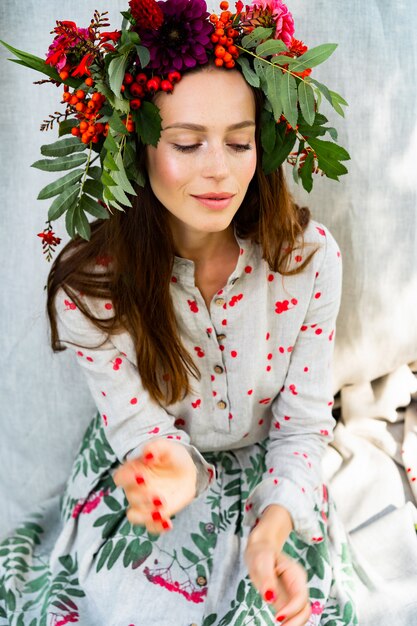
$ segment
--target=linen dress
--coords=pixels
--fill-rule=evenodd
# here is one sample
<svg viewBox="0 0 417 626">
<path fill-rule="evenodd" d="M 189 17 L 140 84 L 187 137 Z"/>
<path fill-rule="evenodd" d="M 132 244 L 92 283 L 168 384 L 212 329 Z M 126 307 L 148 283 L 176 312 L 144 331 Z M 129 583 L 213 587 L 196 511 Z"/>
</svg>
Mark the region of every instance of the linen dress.
<svg viewBox="0 0 417 626">
<path fill-rule="evenodd" d="M 64 493 L 41 506 L 0 544 L 0 626 L 61 626 L 70 623 L 92 626 L 181 626 L 274 625 L 274 612 L 251 583 L 243 556 L 249 533 L 268 504 L 281 504 L 289 510 L 295 527 L 283 550 L 302 564 L 307 572 L 312 611 L 309 626 L 347 626 L 358 623 L 354 602 L 355 568 L 347 538 L 321 476 L 321 458 L 334 428 L 331 367 L 337 314 L 340 306 L 342 268 L 340 251 L 334 238 L 325 226 L 312 219 L 304 234 L 305 246 L 291 250 L 291 267 L 297 267 L 313 249 L 317 250 L 308 266 L 299 274 L 286 276 L 270 271 L 258 245 L 234 235 L 241 249 L 237 264 L 224 287 L 213 298 L 208 309 L 194 282 L 194 262 L 175 257 L 170 288 L 181 339 L 200 369 L 201 380 L 192 380 L 193 392 L 180 402 L 164 406 L 153 401 L 141 384 L 132 339 L 128 332 L 107 337 L 83 315 L 62 288 L 55 298 L 59 339 L 75 353 L 99 410 L 86 431 Z M 126 517 L 127 499 L 111 478 L 121 462 L 139 456 L 146 442 L 162 436 L 182 443 L 190 451 L 197 466 L 197 494 L 192 503 L 173 517 L 173 529 L 159 536 L 148 533 L 143 526 L 130 524 Z M 80 295 L 93 313 L 103 318 L 113 316 L 112 302 Z M 97 259 L 96 272 L 103 271 L 103 259 Z"/>
</svg>

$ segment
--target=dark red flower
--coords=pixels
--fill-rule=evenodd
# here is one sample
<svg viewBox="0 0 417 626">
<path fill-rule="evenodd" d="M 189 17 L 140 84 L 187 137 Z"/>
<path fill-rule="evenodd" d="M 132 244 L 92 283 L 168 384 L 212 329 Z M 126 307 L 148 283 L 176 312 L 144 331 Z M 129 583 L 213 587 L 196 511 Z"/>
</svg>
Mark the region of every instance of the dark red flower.
<svg viewBox="0 0 417 626">
<path fill-rule="evenodd" d="M 159 29 L 164 20 L 164 15 L 156 0 L 130 0 L 129 3 L 131 13 L 136 22 L 136 24 L 142 28 L 151 29 Z"/>
</svg>

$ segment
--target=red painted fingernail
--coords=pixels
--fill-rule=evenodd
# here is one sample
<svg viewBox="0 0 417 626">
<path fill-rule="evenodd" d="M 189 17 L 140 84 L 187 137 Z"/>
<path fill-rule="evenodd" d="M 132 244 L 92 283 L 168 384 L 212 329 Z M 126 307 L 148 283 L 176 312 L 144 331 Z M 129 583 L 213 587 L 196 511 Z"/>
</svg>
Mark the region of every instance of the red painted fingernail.
<svg viewBox="0 0 417 626">
<path fill-rule="evenodd" d="M 161 515 L 159 511 L 153 511 L 152 514 L 152 519 L 155 521 L 161 520 L 162 519 Z"/>
<path fill-rule="evenodd" d="M 154 457 L 153 453 L 150 452 L 146 454 L 145 457 L 146 460 L 150 460 L 154 458 Z"/>
<path fill-rule="evenodd" d="M 273 590 L 269 589 L 264 592 L 264 600 L 267 602 L 273 602 L 276 598 L 275 592 Z"/>
<path fill-rule="evenodd" d="M 145 481 L 143 477 L 139 475 L 136 475 L 135 479 L 136 479 L 137 484 L 143 484 Z"/>
<path fill-rule="evenodd" d="M 162 501 L 158 498 L 157 497 L 152 500 L 154 506 L 157 507 L 162 506 L 163 502 L 162 504 Z"/>
<path fill-rule="evenodd" d="M 162 520 L 161 523 L 163 528 L 166 529 L 171 527 L 171 525 L 168 521 L 164 520 Z"/>
<path fill-rule="evenodd" d="M 278 616 L 276 619 L 276 621 L 281 622 L 285 620 L 286 618 L 286 616 L 284 615 L 280 615 L 282 616 Z"/>
</svg>

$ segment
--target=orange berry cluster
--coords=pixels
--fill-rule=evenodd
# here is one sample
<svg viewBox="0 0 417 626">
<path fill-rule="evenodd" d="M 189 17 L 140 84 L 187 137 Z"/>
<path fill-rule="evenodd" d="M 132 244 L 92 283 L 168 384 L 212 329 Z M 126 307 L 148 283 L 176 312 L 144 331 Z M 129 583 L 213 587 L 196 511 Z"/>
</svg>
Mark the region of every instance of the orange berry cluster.
<svg viewBox="0 0 417 626">
<path fill-rule="evenodd" d="M 91 142 L 98 143 L 101 136 L 107 136 L 109 126 L 98 121 L 102 117 L 99 112 L 105 101 L 105 96 L 98 92 L 93 91 L 90 95 L 85 89 L 77 89 L 70 93 L 68 85 L 64 85 L 63 102 L 67 103 L 67 105 L 75 110 L 77 119 L 79 120 L 79 124 L 73 127 L 71 131 L 72 135 L 80 138 L 83 143 L 87 144 Z M 94 80 L 89 76 L 85 81 L 86 86 L 89 88 L 94 86 Z"/>
<path fill-rule="evenodd" d="M 234 42 L 239 33 L 233 26 L 232 13 L 228 10 L 229 6 L 229 2 L 223 1 L 220 4 L 221 13 L 220 16 L 212 14 L 209 19 L 213 23 L 215 30 L 211 37 L 211 41 L 216 44 L 214 49 L 215 61 L 215 65 L 219 67 L 233 68 L 235 65 L 235 59 L 239 57 L 239 52 Z"/>
<path fill-rule="evenodd" d="M 172 93 L 175 84 L 181 80 L 181 74 L 177 71 L 172 71 L 168 73 L 168 78 L 164 79 L 159 76 L 148 77 L 145 73 L 141 72 L 135 75 L 131 70 L 125 73 L 121 90 L 126 96 L 127 92 L 131 97 L 130 104 L 131 109 L 136 110 L 141 106 L 143 98 L 154 95 L 158 91 L 163 91 L 167 93 Z"/>
</svg>

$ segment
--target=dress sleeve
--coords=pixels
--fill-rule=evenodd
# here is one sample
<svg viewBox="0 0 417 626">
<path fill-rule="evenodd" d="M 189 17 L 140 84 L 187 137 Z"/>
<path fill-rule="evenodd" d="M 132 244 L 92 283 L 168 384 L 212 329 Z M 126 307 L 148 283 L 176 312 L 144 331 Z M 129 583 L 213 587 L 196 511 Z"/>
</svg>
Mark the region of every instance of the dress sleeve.
<svg viewBox="0 0 417 626">
<path fill-rule="evenodd" d="M 77 308 L 61 287 L 54 300 L 58 334 L 60 343 L 74 350 L 78 362 L 85 374 L 90 391 L 103 420 L 106 437 L 120 463 L 140 456 L 143 448 L 150 440 L 162 437 L 175 440 L 183 444 L 192 456 L 197 468 L 197 477 L 196 498 L 205 491 L 210 483 L 215 477 L 215 466 L 207 462 L 195 446 L 191 445 L 188 433 L 175 427 L 175 417 L 167 412 L 162 406 L 152 399 L 142 384 L 137 367 L 112 342 L 110 337 L 99 329 Z"/>
<path fill-rule="evenodd" d="M 332 415 L 333 396 L 332 361 L 336 320 L 341 300 L 342 267 L 340 251 L 335 240 L 329 231 L 323 229 L 325 244 L 316 254 L 322 254 L 322 260 L 316 274 L 308 309 L 293 349 L 289 366 L 283 387 L 271 406 L 272 418 L 266 455 L 266 469 L 263 479 L 249 495 L 246 503 L 243 523 L 252 527 L 268 505 L 279 504 L 286 508 L 291 515 L 295 532 L 308 544 L 322 540 L 319 523 L 320 515 L 319 509 L 322 493 L 321 460 L 327 444 L 332 440 L 335 421 Z"/>
</svg>

